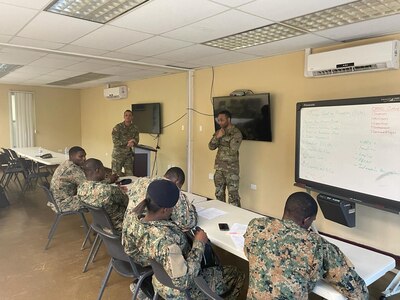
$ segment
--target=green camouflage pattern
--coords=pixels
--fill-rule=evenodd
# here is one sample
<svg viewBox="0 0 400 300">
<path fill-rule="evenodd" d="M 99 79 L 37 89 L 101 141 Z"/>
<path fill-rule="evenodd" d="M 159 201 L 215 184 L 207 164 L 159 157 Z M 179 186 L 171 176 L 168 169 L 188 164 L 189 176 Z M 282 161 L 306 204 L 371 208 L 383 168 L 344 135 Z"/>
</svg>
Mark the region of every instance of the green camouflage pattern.
<svg viewBox="0 0 400 300">
<path fill-rule="evenodd" d="M 185 235 L 176 224 L 170 221 L 164 220 L 151 221 L 147 222 L 136 215 L 132 219 L 132 233 L 128 236 L 123 237 L 122 242 L 125 248 L 129 245 L 130 251 L 128 251 L 134 260 L 145 266 L 149 264 L 148 261 L 154 259 L 162 265 L 171 278 L 174 285 L 181 289 L 188 289 L 193 300 L 207 298 L 195 286 L 193 279 L 199 275 L 203 276 L 209 285 L 217 294 L 224 295 L 224 299 L 236 299 L 243 285 L 244 278 L 244 274 L 240 273 L 235 267 L 214 267 L 201 270 L 201 262 L 204 251 L 204 244 L 199 241 L 194 241 L 192 248 Z M 153 285 L 156 292 L 164 299 L 173 299 L 175 300 L 186 299 L 184 292 L 164 286 L 153 277 Z"/>
<path fill-rule="evenodd" d="M 225 190 L 228 189 L 228 202 L 233 205 L 240 206 L 239 185 L 239 150 L 242 140 L 242 135 L 239 129 L 232 124 L 232 127 L 225 130 L 225 134 L 221 138 L 217 138 L 215 133 L 209 143 L 208 146 L 210 150 L 214 150 L 218 148 L 217 155 L 216 155 L 214 167 L 216 171 L 214 177 L 214 183 L 216 188 L 215 195 L 218 200 L 226 202 Z"/>
<path fill-rule="evenodd" d="M 114 146 L 112 154 L 112 171 L 120 176 L 133 176 L 133 150 L 127 146 L 129 140 L 134 139 L 136 143 L 139 143 L 139 131 L 136 125 L 132 124 L 127 127 L 124 122 L 116 124 L 112 131 L 112 138 Z M 125 173 L 122 172 L 122 168 L 124 168 Z"/>
<path fill-rule="evenodd" d="M 121 232 L 122 228 L 122 224 L 124 216 L 128 203 L 128 197 L 119 187 L 106 183 L 102 182 L 90 181 L 87 180 L 78 187 L 78 196 L 80 197 L 80 201 L 96 207 L 104 207 L 110 218 L 115 230 Z"/>
<path fill-rule="evenodd" d="M 77 189 L 80 184 L 86 180 L 85 175 L 81 167 L 75 164 L 72 161 L 68 160 L 58 166 L 55 171 L 52 177 L 51 182 L 51 191 L 57 204 L 61 211 L 74 211 L 78 210 L 83 207 L 77 195 Z M 47 204 L 55 211 L 56 211 L 55 207 L 50 203 Z"/>
<path fill-rule="evenodd" d="M 225 192 L 227 188 L 228 191 L 228 202 L 233 205 L 240 207 L 240 198 L 238 190 L 239 190 L 239 179 L 240 179 L 239 175 L 220 170 L 216 170 L 214 176 L 215 191 L 215 195 L 217 199 L 224 202 L 226 201 L 226 197 Z"/>
<path fill-rule="evenodd" d="M 368 291 L 364 281 L 356 272 L 350 262 L 338 248 L 324 239 L 316 233 L 304 229 L 290 220 L 281 220 L 270 217 L 253 219 L 246 230 L 244 250 L 249 262 L 249 286 L 247 299 L 307 300 L 309 294 L 320 279 L 324 279 L 345 296 L 352 300 L 359 300 L 368 299 Z"/>
<path fill-rule="evenodd" d="M 148 185 L 153 181 L 158 180 L 167 179 L 163 177 L 155 177 L 151 178 L 147 177 L 141 177 L 134 181 L 127 194 L 128 194 L 129 200 L 128 207 L 125 214 L 123 227 L 125 232 L 131 230 L 129 229 L 131 222 L 132 224 L 131 218 L 133 215 L 133 210 L 141 201 L 145 199 Z M 180 192 L 180 197 L 177 203 L 174 208 L 171 216 L 171 220 L 176 224 L 184 231 L 194 228 L 197 224 L 197 213 L 195 207 L 189 201 L 184 193 Z"/>
</svg>

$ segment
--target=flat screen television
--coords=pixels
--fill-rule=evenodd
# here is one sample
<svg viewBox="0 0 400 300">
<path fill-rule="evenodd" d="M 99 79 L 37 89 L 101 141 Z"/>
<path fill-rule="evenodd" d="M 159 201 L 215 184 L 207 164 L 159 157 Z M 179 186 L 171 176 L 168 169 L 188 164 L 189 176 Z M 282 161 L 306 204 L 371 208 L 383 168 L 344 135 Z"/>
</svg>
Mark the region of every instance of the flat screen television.
<svg viewBox="0 0 400 300">
<path fill-rule="evenodd" d="M 262 94 L 256 94 L 241 96 L 229 96 L 213 97 L 213 103 L 215 130 L 221 129 L 216 120 L 219 112 L 223 110 L 227 110 L 231 112 L 232 116 L 231 122 L 241 131 L 244 140 L 265 141 L 272 142 L 271 117 L 271 112 L 270 93 L 264 93 Z"/>
<path fill-rule="evenodd" d="M 298 185 L 341 199 L 374 207 L 380 209 L 396 213 L 400 213 L 400 95 L 391 95 L 359 98 L 304 102 L 297 103 L 296 138 L 295 180 Z"/>
<path fill-rule="evenodd" d="M 140 133 L 159 134 L 161 133 L 161 103 L 143 103 L 141 104 L 132 104 L 133 122 L 138 128 Z"/>
</svg>

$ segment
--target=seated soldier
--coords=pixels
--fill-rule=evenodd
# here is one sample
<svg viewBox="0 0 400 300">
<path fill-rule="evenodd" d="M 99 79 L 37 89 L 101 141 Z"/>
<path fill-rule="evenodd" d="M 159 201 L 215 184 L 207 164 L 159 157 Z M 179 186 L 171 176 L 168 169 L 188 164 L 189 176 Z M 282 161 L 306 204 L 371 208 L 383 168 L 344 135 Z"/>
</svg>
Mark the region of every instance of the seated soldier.
<svg viewBox="0 0 400 300">
<path fill-rule="evenodd" d="M 185 181 L 185 175 L 182 169 L 178 167 L 171 167 L 164 175 L 164 177 L 156 177 L 152 178 L 146 177 L 140 177 L 134 182 L 128 192 L 129 202 L 125 215 L 123 225 L 122 238 L 132 232 L 131 225 L 132 223 L 133 211 L 137 204 L 141 202 L 146 196 L 147 189 L 150 183 L 156 180 L 166 179 L 176 184 L 179 189 L 182 187 Z M 187 231 L 196 226 L 197 222 L 197 213 L 195 207 L 189 201 L 184 193 L 180 192 L 180 196 L 171 216 L 171 220 L 175 222 L 183 231 Z M 125 251 L 129 256 L 130 250 L 125 245 Z"/>
<path fill-rule="evenodd" d="M 122 225 L 123 219 L 128 202 L 128 196 L 122 191 L 120 187 L 105 182 L 105 169 L 101 161 L 97 159 L 91 158 L 86 161 L 83 167 L 86 179 L 78 188 L 78 195 L 81 201 L 90 205 L 97 207 L 104 207 L 110 218 L 115 229 L 120 232 L 122 229 Z"/>
<path fill-rule="evenodd" d="M 317 234 L 308 230 L 316 217 L 318 208 L 316 202 L 308 193 L 298 192 L 289 196 L 286 203 L 282 220 L 269 217 L 253 219 L 249 224 L 245 237 L 244 251 L 249 260 L 249 286 L 247 299 L 271 299 L 306 300 L 318 281 L 323 278 L 347 298 L 357 300 L 368 299 L 368 291 L 362 278 L 357 274 L 352 265 L 338 247 L 330 243 Z"/>
<path fill-rule="evenodd" d="M 146 197 L 135 209 L 132 221 L 132 233 L 125 237 L 125 242 L 132 244 L 132 248 L 136 249 L 132 259 L 145 266 L 149 264 L 149 260 L 153 259 L 162 265 L 171 278 L 174 285 L 182 289 L 189 289 L 191 299 L 204 299 L 205 297 L 193 282 L 194 277 L 201 275 L 216 293 L 228 299 L 235 299 L 239 294 L 244 282 L 244 275 L 232 266 L 218 266 L 201 269 L 201 262 L 207 237 L 206 233 L 199 228 L 196 233 L 191 247 L 185 235 L 177 225 L 170 220 L 175 205 L 179 198 L 179 189 L 169 180 L 155 180 L 149 184 Z M 164 286 L 153 276 L 153 285 L 158 294 L 165 299 L 186 299 L 184 292 Z M 144 209 L 148 212 L 143 216 Z"/>
<path fill-rule="evenodd" d="M 85 175 L 82 168 L 86 158 L 86 153 L 84 149 L 78 146 L 74 146 L 69 151 L 69 159 L 64 162 L 57 167 L 51 179 L 51 191 L 57 204 L 61 211 L 72 211 L 79 210 L 82 206 L 77 195 L 77 188 L 85 179 Z M 55 207 L 50 203 L 47 204 L 55 211 L 56 211 Z"/>
</svg>

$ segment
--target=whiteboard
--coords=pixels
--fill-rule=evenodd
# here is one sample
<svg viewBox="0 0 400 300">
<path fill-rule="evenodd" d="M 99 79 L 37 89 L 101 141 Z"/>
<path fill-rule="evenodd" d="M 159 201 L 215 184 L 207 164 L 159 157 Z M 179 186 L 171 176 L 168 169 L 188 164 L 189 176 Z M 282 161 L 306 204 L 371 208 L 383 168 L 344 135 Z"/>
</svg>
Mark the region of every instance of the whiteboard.
<svg viewBox="0 0 400 300">
<path fill-rule="evenodd" d="M 296 182 L 301 183 L 309 187 L 357 202 L 373 205 L 379 208 L 400 211 L 400 96 L 386 96 L 384 97 L 374 97 L 297 103 L 297 112 L 296 159 Z"/>
</svg>

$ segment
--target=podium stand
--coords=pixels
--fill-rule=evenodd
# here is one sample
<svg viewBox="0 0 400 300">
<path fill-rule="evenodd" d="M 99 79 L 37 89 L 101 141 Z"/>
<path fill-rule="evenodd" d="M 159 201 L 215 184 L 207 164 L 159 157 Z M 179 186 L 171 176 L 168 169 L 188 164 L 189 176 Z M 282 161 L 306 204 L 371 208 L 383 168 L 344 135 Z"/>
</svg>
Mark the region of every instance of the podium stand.
<svg viewBox="0 0 400 300">
<path fill-rule="evenodd" d="M 143 177 L 150 176 L 151 174 L 150 168 L 151 164 L 151 152 L 157 152 L 157 150 L 152 147 L 140 144 L 139 144 L 135 146 L 134 155 L 134 159 L 133 172 L 134 176 L 139 177 Z"/>
</svg>

